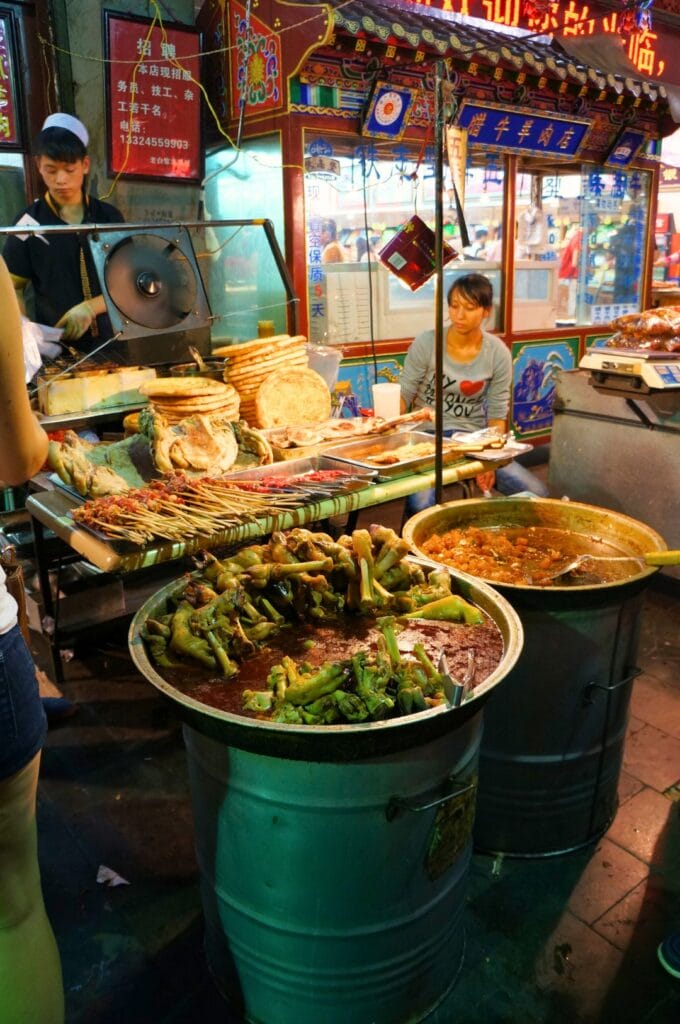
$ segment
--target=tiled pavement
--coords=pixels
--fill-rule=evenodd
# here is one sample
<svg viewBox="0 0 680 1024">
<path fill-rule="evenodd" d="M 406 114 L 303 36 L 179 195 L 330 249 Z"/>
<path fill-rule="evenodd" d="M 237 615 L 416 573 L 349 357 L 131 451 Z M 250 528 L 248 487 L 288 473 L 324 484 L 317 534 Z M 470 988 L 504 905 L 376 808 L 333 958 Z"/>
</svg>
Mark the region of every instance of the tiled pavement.
<svg viewBox="0 0 680 1024">
<path fill-rule="evenodd" d="M 50 734 L 44 756 L 39 797 L 39 837 L 44 891 L 63 958 L 69 1024 L 235 1024 L 207 972 L 202 947 L 202 926 L 184 750 L 176 716 L 131 665 L 122 628 L 84 637 L 66 668 L 65 692 L 80 704 L 80 714 Z M 465 914 L 467 950 L 457 984 L 443 1004 L 427 1019 L 430 1024 L 676 1024 L 680 1019 L 680 981 L 673 981 L 658 965 L 655 946 L 669 929 L 680 929 L 680 741 L 680 596 L 677 585 L 658 582 L 645 593 L 639 663 L 644 673 L 635 681 L 620 789 L 620 809 L 606 835 L 584 849 L 558 857 L 518 859 L 473 855 Z M 131 883 L 111 889 L 96 883 L 97 870 L 103 863 Z M 357 1017 L 352 1024 L 371 1024 Z"/>
</svg>

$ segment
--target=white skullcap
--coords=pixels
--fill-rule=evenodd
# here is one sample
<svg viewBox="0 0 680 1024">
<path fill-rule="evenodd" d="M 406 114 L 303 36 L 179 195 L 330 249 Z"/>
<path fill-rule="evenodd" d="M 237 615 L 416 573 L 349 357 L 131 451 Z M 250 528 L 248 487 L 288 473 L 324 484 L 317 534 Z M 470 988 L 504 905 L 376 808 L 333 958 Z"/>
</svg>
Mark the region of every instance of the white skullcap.
<svg viewBox="0 0 680 1024">
<path fill-rule="evenodd" d="M 75 117 L 66 113 L 59 112 L 49 115 L 45 120 L 42 126 L 42 130 L 50 128 L 61 128 L 69 131 L 77 137 L 82 143 L 85 148 L 87 148 L 89 139 L 88 131 L 83 123 Z"/>
</svg>

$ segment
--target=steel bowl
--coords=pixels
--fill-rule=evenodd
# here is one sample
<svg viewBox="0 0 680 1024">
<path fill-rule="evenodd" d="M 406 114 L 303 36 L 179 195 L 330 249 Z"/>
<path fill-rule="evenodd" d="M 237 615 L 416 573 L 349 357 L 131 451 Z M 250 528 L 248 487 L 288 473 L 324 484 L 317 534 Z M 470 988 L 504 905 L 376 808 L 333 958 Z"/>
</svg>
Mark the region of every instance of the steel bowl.
<svg viewBox="0 0 680 1024">
<path fill-rule="evenodd" d="M 523 497 L 492 499 L 463 499 L 425 509 L 408 520 L 403 529 L 403 536 L 414 553 L 434 564 L 439 563 L 423 550 L 423 545 L 433 534 L 442 534 L 452 529 L 473 526 L 481 528 L 534 526 L 566 530 L 588 537 L 592 554 L 600 554 L 603 545 L 614 545 L 625 555 L 642 556 L 645 552 L 667 550 L 667 544 L 657 532 L 647 525 L 620 513 L 593 505 L 564 500 Z M 646 582 L 659 568 L 642 564 L 627 576 L 610 582 L 570 585 L 556 581 L 550 587 L 503 583 L 489 579 L 484 580 L 502 593 L 512 594 L 517 591 L 538 592 L 545 595 L 556 592 L 601 591 L 626 585 Z M 478 577 L 456 570 L 461 577 L 475 581 Z"/>
<path fill-rule="evenodd" d="M 147 654 L 141 631 L 146 620 L 165 614 L 169 600 L 186 585 L 186 576 L 167 584 L 146 601 L 133 618 L 129 632 L 129 645 L 132 658 L 137 668 L 159 691 L 176 705 L 184 721 L 204 734 L 242 749 L 274 756 L 325 761 L 340 761 L 379 756 L 402 750 L 445 734 L 479 712 L 490 693 L 502 681 L 518 660 L 523 645 L 523 631 L 519 617 L 508 601 L 487 584 L 451 571 L 453 589 L 485 611 L 500 629 L 505 652 L 496 668 L 461 706 L 453 708 L 442 706 L 380 722 L 316 726 L 297 726 L 265 721 L 235 714 L 209 706 L 188 696 L 165 680 Z"/>
</svg>

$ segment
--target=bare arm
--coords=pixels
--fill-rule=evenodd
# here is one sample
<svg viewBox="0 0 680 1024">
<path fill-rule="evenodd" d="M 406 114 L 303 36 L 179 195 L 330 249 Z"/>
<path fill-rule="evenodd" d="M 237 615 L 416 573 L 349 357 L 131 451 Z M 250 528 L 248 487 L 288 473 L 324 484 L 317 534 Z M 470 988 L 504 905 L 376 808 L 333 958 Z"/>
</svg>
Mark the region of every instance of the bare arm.
<svg viewBox="0 0 680 1024">
<path fill-rule="evenodd" d="M 48 439 L 30 408 L 24 377 L 23 347 L 20 314 L 15 291 L 4 261 L 0 257 L 0 308 L 3 314 L 0 320 L 0 480 L 4 486 L 14 486 L 24 482 L 36 473 L 44 462 L 47 453 Z"/>
<path fill-rule="evenodd" d="M 507 419 L 499 419 L 489 418 L 487 422 L 488 427 L 497 431 L 500 433 L 504 434 L 507 432 L 508 426 Z"/>
<path fill-rule="evenodd" d="M 15 291 L 20 310 L 23 315 L 26 315 L 26 311 L 24 293 L 25 289 L 29 282 L 29 280 L 13 274 L 10 274 L 10 278 Z"/>
<path fill-rule="evenodd" d="M 490 492 L 495 482 L 495 472 L 491 469 L 475 477 L 478 488 L 484 493 Z M 488 428 L 494 429 L 503 434 L 507 433 L 507 420 L 490 418 L 487 423 Z"/>
</svg>

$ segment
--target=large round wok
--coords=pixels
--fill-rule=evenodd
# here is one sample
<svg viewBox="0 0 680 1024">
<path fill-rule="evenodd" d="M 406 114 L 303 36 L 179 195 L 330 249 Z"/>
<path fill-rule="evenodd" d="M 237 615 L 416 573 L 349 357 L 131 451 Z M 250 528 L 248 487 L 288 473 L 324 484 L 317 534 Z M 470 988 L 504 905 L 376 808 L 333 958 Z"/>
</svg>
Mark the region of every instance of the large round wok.
<svg viewBox="0 0 680 1024">
<path fill-rule="evenodd" d="M 587 504 L 566 500 L 510 497 L 497 499 L 471 499 L 456 501 L 426 509 L 412 517 L 404 527 L 403 536 L 413 551 L 432 562 L 434 558 L 423 551 L 423 544 L 434 534 L 442 534 L 451 529 L 472 526 L 481 528 L 538 526 L 570 531 L 588 539 L 588 552 L 595 555 L 611 553 L 611 545 L 615 545 L 621 553 L 642 557 L 646 552 L 667 550 L 667 544 L 657 532 L 647 525 L 620 513 Z M 631 572 L 626 578 L 602 583 L 568 584 L 558 577 L 550 587 L 487 581 L 502 592 L 514 593 L 518 591 L 542 594 L 546 600 L 553 600 L 554 591 L 570 593 L 590 591 L 599 592 L 629 584 L 645 584 L 659 567 L 631 563 Z M 456 570 L 464 578 L 471 580 L 478 578 Z"/>
<path fill-rule="evenodd" d="M 436 738 L 461 724 L 479 711 L 489 694 L 514 666 L 522 649 L 523 633 L 519 617 L 508 601 L 488 585 L 452 571 L 453 588 L 488 614 L 498 627 L 503 639 L 504 653 L 496 669 L 477 687 L 463 704 L 455 708 L 444 706 L 380 722 L 321 726 L 298 726 L 269 722 L 235 714 L 209 706 L 190 697 L 165 680 L 149 657 L 140 631 L 148 616 L 155 618 L 164 613 L 168 602 L 186 583 L 186 576 L 168 584 L 146 601 L 133 618 L 129 633 L 130 652 L 137 668 L 159 691 L 176 705 L 184 721 L 205 735 L 242 749 L 275 756 L 326 761 L 341 761 L 387 754 Z"/>
</svg>

